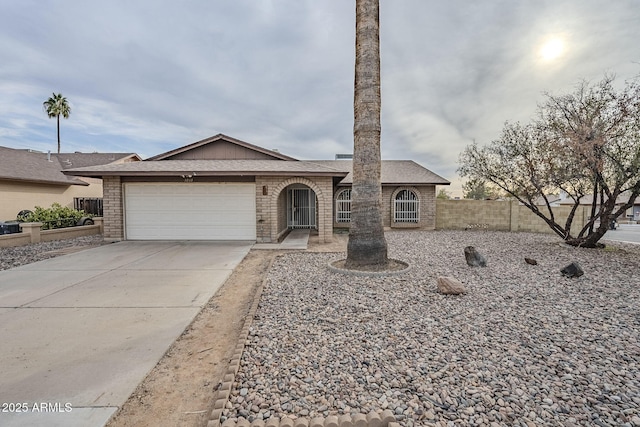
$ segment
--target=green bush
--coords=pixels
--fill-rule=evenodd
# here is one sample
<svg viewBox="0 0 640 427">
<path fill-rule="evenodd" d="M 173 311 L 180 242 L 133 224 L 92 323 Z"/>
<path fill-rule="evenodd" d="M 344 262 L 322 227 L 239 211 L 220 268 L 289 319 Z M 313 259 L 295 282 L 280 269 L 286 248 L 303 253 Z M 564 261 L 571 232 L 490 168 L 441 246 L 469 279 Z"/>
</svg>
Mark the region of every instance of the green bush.
<svg viewBox="0 0 640 427">
<path fill-rule="evenodd" d="M 83 217 L 88 216 L 84 211 L 62 206 L 58 203 L 53 203 L 50 208 L 43 208 L 39 206 L 36 206 L 33 212 L 26 217 L 25 222 L 43 222 L 42 230 L 68 227 L 76 225 L 77 221 Z"/>
</svg>

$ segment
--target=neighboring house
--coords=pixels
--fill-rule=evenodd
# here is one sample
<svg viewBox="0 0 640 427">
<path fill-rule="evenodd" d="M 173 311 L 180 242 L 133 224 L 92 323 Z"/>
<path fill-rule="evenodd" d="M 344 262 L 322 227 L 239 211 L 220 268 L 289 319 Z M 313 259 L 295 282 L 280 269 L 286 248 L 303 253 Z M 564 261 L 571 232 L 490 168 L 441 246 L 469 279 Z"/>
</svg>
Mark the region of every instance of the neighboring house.
<svg viewBox="0 0 640 427">
<path fill-rule="evenodd" d="M 220 134 L 153 157 L 143 162 L 74 168 L 65 171 L 67 175 L 101 177 L 104 185 L 104 218 L 105 240 L 251 240 L 261 242 L 277 242 L 291 228 L 308 228 L 317 230 L 321 242 L 331 239 L 334 227 L 349 227 L 351 200 L 351 160 L 326 161 L 314 160 L 303 161 Z M 448 181 L 412 161 L 382 161 L 384 226 L 394 228 L 435 229 L 435 185 L 449 185 Z"/>
<path fill-rule="evenodd" d="M 548 202 L 551 207 L 556 207 L 560 206 L 560 203 L 562 199 L 562 195 L 548 194 L 546 196 L 547 200 L 542 196 L 538 196 L 537 198 L 533 200 L 533 204 L 539 206 L 546 206 L 547 202 Z M 518 204 L 523 205 L 523 202 Z"/>
<path fill-rule="evenodd" d="M 73 207 L 74 197 L 102 198 L 102 180 L 98 178 L 84 178 L 68 176 L 62 173 L 63 169 L 74 167 L 93 166 L 105 163 L 116 163 L 136 161 L 142 160 L 137 154 L 129 153 L 74 153 L 50 154 L 32 151 L 9 148 L 0 146 L 0 221 L 16 219 L 17 214 L 23 210 L 33 210 L 35 206 L 47 207 L 56 202 L 64 206 Z"/>
<path fill-rule="evenodd" d="M 618 221 L 623 221 L 640 222 L 640 198 L 637 198 L 634 202 L 633 206 L 627 209 L 626 212 L 617 218 Z M 630 193 L 631 192 L 627 191 L 621 193 L 616 200 L 616 209 L 629 201 Z M 580 201 L 580 205 L 592 206 L 593 195 L 589 194 L 583 197 Z M 561 194 L 560 205 L 573 205 L 574 203 L 572 199 L 565 197 Z M 596 207 L 599 208 L 599 201 L 596 202 Z"/>
</svg>

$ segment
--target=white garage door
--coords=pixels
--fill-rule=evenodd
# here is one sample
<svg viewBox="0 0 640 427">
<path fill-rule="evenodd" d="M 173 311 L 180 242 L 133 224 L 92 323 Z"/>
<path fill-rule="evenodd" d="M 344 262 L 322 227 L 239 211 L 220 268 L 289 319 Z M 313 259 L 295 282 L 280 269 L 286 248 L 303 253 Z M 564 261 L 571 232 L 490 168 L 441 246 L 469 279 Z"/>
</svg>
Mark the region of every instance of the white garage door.
<svg viewBox="0 0 640 427">
<path fill-rule="evenodd" d="M 126 238 L 132 240 L 256 240 L 255 183 L 178 183 L 174 184 L 162 183 L 125 183 L 125 218 Z"/>
</svg>

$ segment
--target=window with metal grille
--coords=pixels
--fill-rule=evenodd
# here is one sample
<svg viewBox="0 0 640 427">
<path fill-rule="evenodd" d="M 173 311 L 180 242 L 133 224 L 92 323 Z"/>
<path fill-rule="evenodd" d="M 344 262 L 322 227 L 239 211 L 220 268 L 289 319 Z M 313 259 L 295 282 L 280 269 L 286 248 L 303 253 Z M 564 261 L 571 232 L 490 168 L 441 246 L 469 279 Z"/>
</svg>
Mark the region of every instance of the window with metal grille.
<svg viewBox="0 0 640 427">
<path fill-rule="evenodd" d="M 419 222 L 419 200 L 415 192 L 408 190 L 401 190 L 396 194 L 394 202 L 394 222 L 403 223 L 415 223 Z"/>
<path fill-rule="evenodd" d="M 340 223 L 343 222 L 350 222 L 351 218 L 351 189 L 345 189 L 340 192 L 337 197 L 336 202 L 336 222 Z"/>
</svg>

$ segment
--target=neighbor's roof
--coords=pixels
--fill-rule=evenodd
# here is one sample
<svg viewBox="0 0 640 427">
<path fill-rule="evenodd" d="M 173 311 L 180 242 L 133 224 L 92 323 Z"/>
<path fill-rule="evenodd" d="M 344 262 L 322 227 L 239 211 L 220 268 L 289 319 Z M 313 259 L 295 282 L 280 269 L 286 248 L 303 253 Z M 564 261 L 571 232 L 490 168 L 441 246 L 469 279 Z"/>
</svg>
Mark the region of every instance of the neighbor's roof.
<svg viewBox="0 0 640 427">
<path fill-rule="evenodd" d="M 616 199 L 616 204 L 620 205 L 624 204 L 628 202 L 631 195 L 631 192 L 627 190 L 621 193 Z M 593 196 L 592 194 L 586 194 L 580 201 L 580 205 L 592 205 Z M 560 205 L 573 205 L 574 201 L 569 196 L 564 199 L 560 200 Z M 640 198 L 635 200 L 634 205 L 640 205 Z M 598 196 L 596 204 L 599 205 L 599 198 Z"/>
<path fill-rule="evenodd" d="M 66 176 L 61 171 L 63 168 L 57 158 L 52 156 L 50 162 L 45 153 L 37 152 L 26 150 L 21 150 L 0 146 L 0 179 L 5 180 L 39 183 L 57 185 L 90 185 L 76 178 Z"/>
<path fill-rule="evenodd" d="M 69 175 L 98 177 L 103 176 L 177 176 L 194 173 L 201 176 L 283 175 L 332 176 L 342 177 L 347 175 L 347 172 L 335 169 L 327 165 L 322 165 L 315 162 L 305 161 L 271 160 L 164 160 L 160 161 L 148 161 L 113 164 L 65 170 L 64 173 Z"/>
<path fill-rule="evenodd" d="M 138 161 L 143 160 L 135 153 L 69 153 L 51 154 L 52 158 L 57 156 L 63 169 L 67 169 L 101 165 L 117 162 Z"/>
<path fill-rule="evenodd" d="M 423 184 L 450 185 L 449 181 L 411 160 L 383 160 L 381 163 L 381 183 L 384 185 L 419 185 Z M 348 160 L 323 160 L 312 162 L 349 173 L 338 185 L 351 185 L 353 181 L 352 170 L 352 161 Z"/>
</svg>

